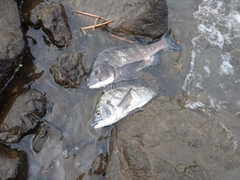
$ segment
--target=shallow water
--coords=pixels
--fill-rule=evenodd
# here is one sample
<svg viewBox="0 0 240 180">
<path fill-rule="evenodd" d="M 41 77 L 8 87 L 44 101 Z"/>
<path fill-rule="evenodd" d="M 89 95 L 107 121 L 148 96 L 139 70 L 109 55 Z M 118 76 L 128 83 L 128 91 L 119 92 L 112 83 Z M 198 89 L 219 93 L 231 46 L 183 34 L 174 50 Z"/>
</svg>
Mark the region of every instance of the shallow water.
<svg viewBox="0 0 240 180">
<path fill-rule="evenodd" d="M 107 32 L 97 29 L 93 31 L 89 30 L 86 36 L 78 30 L 79 20 L 77 16 L 67 11 L 72 32 L 74 37 L 68 48 L 59 49 L 50 44 L 45 44 L 43 36 L 45 36 L 41 29 L 35 30 L 31 28 L 27 31 L 27 35 L 35 39 L 37 43 L 28 38 L 29 46 L 32 56 L 28 54 L 28 60 L 16 75 L 15 79 L 10 83 L 1 96 L 1 106 L 9 107 L 7 98 L 22 92 L 26 88 L 34 88 L 46 94 L 48 101 L 53 102 L 53 109 L 43 119 L 53 124 L 54 128 L 61 133 L 61 138 L 53 138 L 48 141 L 48 146 L 39 153 L 35 153 L 32 149 L 32 143 L 33 135 L 28 135 L 19 143 L 12 146 L 26 151 L 28 155 L 29 167 L 29 179 L 82 179 L 105 179 L 104 170 L 109 150 L 109 140 L 111 127 L 98 130 L 93 129 L 90 125 L 91 117 L 95 106 L 101 94 L 101 90 L 89 90 L 83 78 L 81 85 L 75 89 L 67 89 L 56 84 L 49 70 L 54 60 L 63 53 L 74 51 L 83 53 L 83 63 L 88 69 L 98 53 L 107 48 L 114 46 L 119 46 L 128 43 L 111 37 Z M 161 89 L 162 94 L 178 99 L 182 102 L 183 107 L 193 109 L 200 109 L 210 114 L 214 112 L 220 113 L 224 112 L 239 116 L 240 98 L 238 89 L 240 85 L 240 73 L 239 68 L 240 52 L 237 47 L 240 37 L 240 2 L 236 0 L 225 1 L 221 0 L 202 0 L 188 1 L 180 0 L 176 2 L 172 0 L 167 0 L 169 9 L 169 27 L 173 28 L 174 36 L 184 48 L 182 52 L 164 51 L 161 55 L 161 65 L 147 68 L 144 78 Z M 229 135 L 232 142 L 232 146 L 235 151 L 238 147 L 237 129 L 232 129 L 220 122 Z M 239 122 L 234 119 L 228 120 L 239 126 Z"/>
<path fill-rule="evenodd" d="M 240 74 L 239 73 L 239 67 L 238 63 L 239 57 L 239 51 L 237 47 L 240 37 L 240 15 L 239 11 L 240 5 L 240 1 L 203 1 L 199 6 L 198 10 L 194 12 L 193 16 L 195 21 L 197 30 L 198 32 L 195 37 L 191 40 L 193 48 L 191 52 L 191 65 L 190 70 L 185 79 L 182 88 L 189 95 L 196 95 L 200 93 L 207 97 L 203 100 L 199 99 L 200 102 L 202 102 L 201 106 L 207 106 L 208 108 L 212 108 L 218 111 L 225 109 L 230 109 L 234 111 L 233 113 L 238 114 L 239 102 L 239 95 L 238 90 Z"/>
</svg>

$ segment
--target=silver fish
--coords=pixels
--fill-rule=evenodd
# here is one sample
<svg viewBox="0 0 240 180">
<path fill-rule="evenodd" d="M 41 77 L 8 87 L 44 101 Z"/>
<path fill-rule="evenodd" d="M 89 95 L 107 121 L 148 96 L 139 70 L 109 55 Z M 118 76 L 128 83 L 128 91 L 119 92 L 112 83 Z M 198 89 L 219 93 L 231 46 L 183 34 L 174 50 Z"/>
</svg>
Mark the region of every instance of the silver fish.
<svg viewBox="0 0 240 180">
<path fill-rule="evenodd" d="M 149 88 L 140 86 L 136 86 L 128 85 L 130 86 L 121 87 L 107 91 L 101 97 L 98 102 L 93 116 L 92 125 L 95 129 L 100 128 L 111 125 L 117 122 L 121 119 L 129 114 L 133 113 L 140 110 L 140 108 L 148 102 L 154 97 L 157 95 L 157 92 Z"/>
<path fill-rule="evenodd" d="M 150 44 L 131 44 L 124 46 L 120 47 L 116 47 L 110 48 L 100 53 L 97 57 L 92 66 L 90 75 L 87 79 L 87 83 L 88 87 L 93 89 L 107 86 L 109 84 L 118 82 L 118 81 L 135 79 L 139 78 L 142 74 L 142 73 L 138 71 L 150 65 L 159 64 L 161 59 L 155 54 L 164 49 L 168 48 L 177 51 L 181 51 L 182 47 L 174 42 L 171 35 L 171 28 L 163 35 L 159 41 L 154 42 Z"/>
</svg>

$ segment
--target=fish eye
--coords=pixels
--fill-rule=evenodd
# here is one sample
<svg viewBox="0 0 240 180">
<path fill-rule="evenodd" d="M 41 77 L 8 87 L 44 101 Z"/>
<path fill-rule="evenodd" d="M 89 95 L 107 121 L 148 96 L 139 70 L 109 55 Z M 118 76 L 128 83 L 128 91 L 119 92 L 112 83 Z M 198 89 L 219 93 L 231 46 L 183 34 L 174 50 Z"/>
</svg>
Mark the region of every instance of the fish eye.
<svg viewBox="0 0 240 180">
<path fill-rule="evenodd" d="M 102 111 L 98 110 L 94 113 L 98 116 L 102 113 L 100 112 Z"/>
<path fill-rule="evenodd" d="M 94 71 L 95 75 L 99 74 L 99 70 L 97 70 L 99 69 L 95 70 L 95 73 Z"/>
</svg>

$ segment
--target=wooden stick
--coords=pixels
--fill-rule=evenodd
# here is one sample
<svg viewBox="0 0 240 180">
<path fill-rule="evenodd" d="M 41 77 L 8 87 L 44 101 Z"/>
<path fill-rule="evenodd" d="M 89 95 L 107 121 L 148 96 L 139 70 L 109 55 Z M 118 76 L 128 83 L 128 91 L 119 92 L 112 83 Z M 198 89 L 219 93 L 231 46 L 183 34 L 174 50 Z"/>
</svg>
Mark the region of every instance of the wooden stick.
<svg viewBox="0 0 240 180">
<path fill-rule="evenodd" d="M 80 11 L 75 11 L 76 13 L 86 15 L 92 17 L 98 18 L 102 19 L 106 21 L 108 21 L 110 20 L 103 17 L 89 13 L 84 12 Z"/>
<path fill-rule="evenodd" d="M 81 29 L 85 29 L 83 30 L 88 29 L 99 27 L 110 23 L 114 21 L 113 20 L 109 20 L 109 21 L 102 23 L 90 26 L 85 27 L 81 27 Z"/>
<path fill-rule="evenodd" d="M 109 35 L 111 36 L 121 40 L 126 41 L 130 43 L 135 43 L 133 41 L 127 40 L 118 36 L 111 34 Z"/>
<path fill-rule="evenodd" d="M 86 34 L 85 30 L 80 27 L 79 29 L 83 31 L 84 35 L 86 35 Z"/>
<path fill-rule="evenodd" d="M 87 29 L 91 29 L 91 27 L 93 31 L 96 27 L 99 27 L 110 23 L 114 21 L 112 20 L 110 20 L 97 15 L 92 14 L 85 12 L 79 11 L 75 11 L 75 13 L 81 14 L 92 17 L 95 17 L 96 19 L 94 23 L 94 25 L 90 26 L 82 27 L 78 28 L 83 31 L 84 35 L 86 35 L 86 32 L 83 30 Z M 98 24 L 97 25 L 97 21 L 100 19 L 105 21 L 105 22 Z"/>
<path fill-rule="evenodd" d="M 99 18 L 99 16 L 98 16 L 95 21 L 94 24 L 94 26 L 92 30 L 94 30 L 97 22 Z"/>
<path fill-rule="evenodd" d="M 45 170 L 41 171 L 41 174 L 44 174 L 48 172 L 48 170 Z"/>
</svg>

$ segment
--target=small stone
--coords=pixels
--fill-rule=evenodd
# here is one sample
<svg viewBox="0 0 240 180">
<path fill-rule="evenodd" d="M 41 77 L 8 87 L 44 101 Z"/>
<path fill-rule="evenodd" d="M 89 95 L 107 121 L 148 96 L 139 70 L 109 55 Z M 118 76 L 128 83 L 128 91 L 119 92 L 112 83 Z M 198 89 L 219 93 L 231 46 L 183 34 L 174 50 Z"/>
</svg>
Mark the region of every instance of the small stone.
<svg viewBox="0 0 240 180">
<path fill-rule="evenodd" d="M 55 165 L 56 163 L 56 167 L 59 167 L 61 165 L 61 161 L 60 160 L 56 160 Z"/>
<path fill-rule="evenodd" d="M 68 158 L 69 156 L 68 150 L 64 150 L 63 153 L 64 158 Z"/>
<path fill-rule="evenodd" d="M 79 160 L 78 162 L 75 163 L 75 166 L 78 168 L 80 168 L 82 164 Z"/>
<path fill-rule="evenodd" d="M 75 146 L 75 150 L 78 151 L 80 150 L 78 146 Z"/>
</svg>

